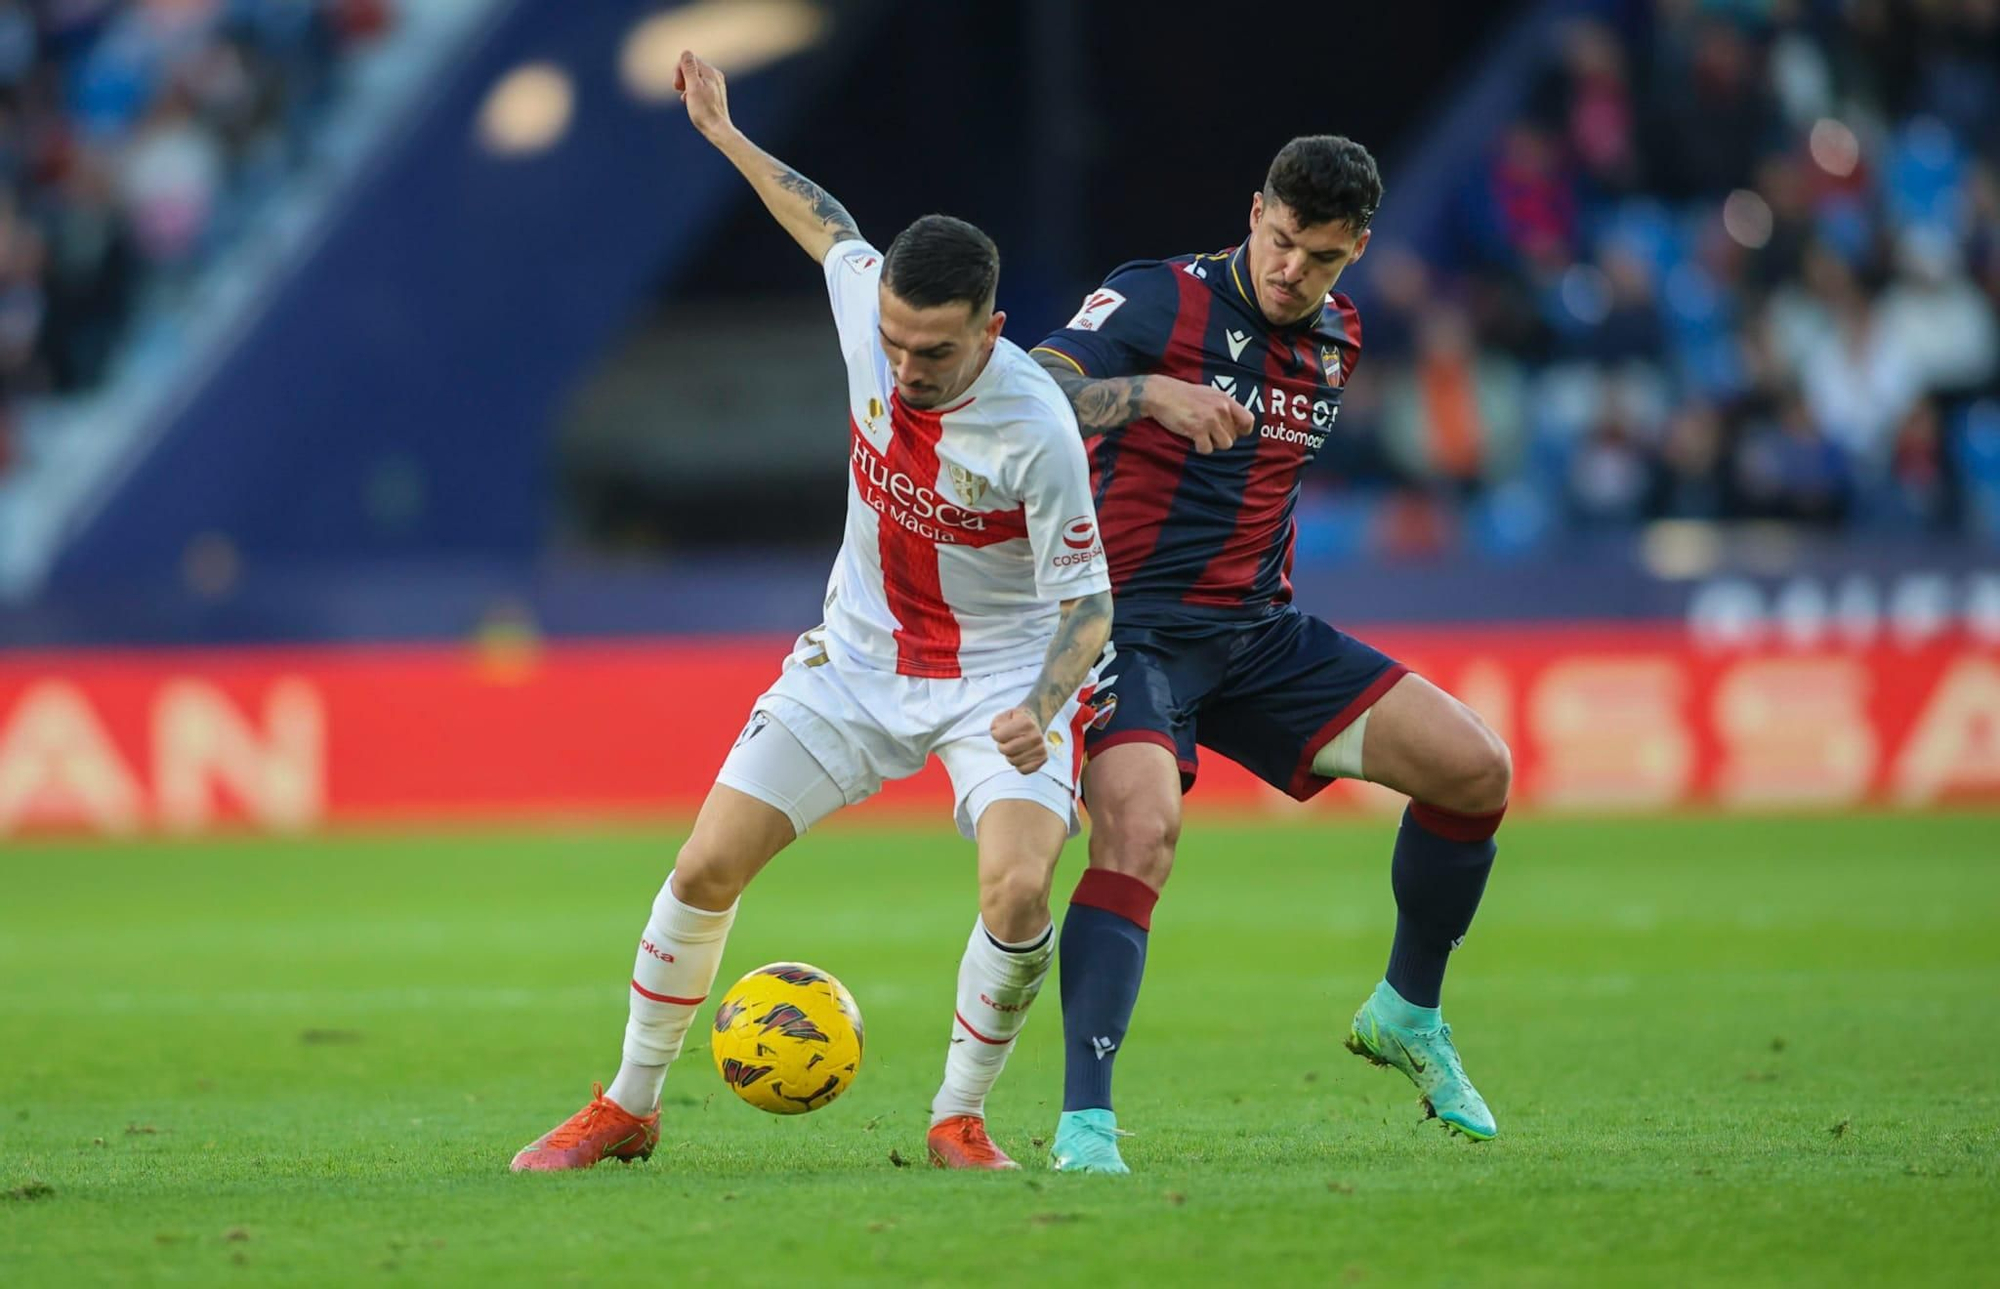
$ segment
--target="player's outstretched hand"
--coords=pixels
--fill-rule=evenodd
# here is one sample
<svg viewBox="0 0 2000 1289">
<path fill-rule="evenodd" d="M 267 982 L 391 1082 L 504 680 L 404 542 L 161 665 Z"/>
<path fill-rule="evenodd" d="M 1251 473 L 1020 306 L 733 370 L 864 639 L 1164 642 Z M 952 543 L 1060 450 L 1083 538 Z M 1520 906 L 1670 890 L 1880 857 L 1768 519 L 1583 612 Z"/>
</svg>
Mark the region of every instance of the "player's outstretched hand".
<svg viewBox="0 0 2000 1289">
<path fill-rule="evenodd" d="M 1043 728 L 1026 709 L 1017 707 L 1001 713 L 991 723 L 991 733 L 998 748 L 1016 770 L 1025 775 L 1040 769 L 1049 758 Z"/>
<path fill-rule="evenodd" d="M 1154 406 L 1154 419 L 1170 432 L 1190 440 L 1196 452 L 1205 455 L 1231 446 L 1239 438 L 1252 432 L 1253 418 L 1250 412 L 1232 397 L 1213 387 L 1157 376 L 1149 377 L 1148 399 Z"/>
<path fill-rule="evenodd" d="M 725 78 L 720 70 L 691 52 L 683 50 L 675 75 L 675 85 L 687 110 L 690 121 L 704 137 L 712 139 L 731 126 L 728 110 Z"/>
</svg>

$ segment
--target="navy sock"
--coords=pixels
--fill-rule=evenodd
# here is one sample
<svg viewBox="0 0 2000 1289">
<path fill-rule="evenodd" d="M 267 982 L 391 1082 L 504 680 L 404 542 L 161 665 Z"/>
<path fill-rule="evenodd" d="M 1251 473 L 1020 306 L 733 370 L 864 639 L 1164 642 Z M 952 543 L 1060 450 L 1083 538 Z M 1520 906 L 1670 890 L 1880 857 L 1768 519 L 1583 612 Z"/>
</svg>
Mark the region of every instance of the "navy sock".
<svg viewBox="0 0 2000 1289">
<path fill-rule="evenodd" d="M 1115 1054 L 1122 1046 L 1143 975 L 1151 913 L 1159 894 L 1137 878 L 1101 869 L 1088 869 L 1081 878 L 1063 922 L 1058 952 L 1065 1049 L 1064 1111 L 1111 1107 L 1111 1086 Z"/>
<path fill-rule="evenodd" d="M 1392 883 L 1399 914 L 1384 979 L 1405 1001 L 1420 1007 L 1439 1007 L 1442 984 L 1450 954 L 1467 932 L 1482 897 L 1497 849 L 1493 836 L 1505 809 L 1484 815 L 1468 815 L 1412 802 L 1403 817 L 1393 854 Z"/>
</svg>

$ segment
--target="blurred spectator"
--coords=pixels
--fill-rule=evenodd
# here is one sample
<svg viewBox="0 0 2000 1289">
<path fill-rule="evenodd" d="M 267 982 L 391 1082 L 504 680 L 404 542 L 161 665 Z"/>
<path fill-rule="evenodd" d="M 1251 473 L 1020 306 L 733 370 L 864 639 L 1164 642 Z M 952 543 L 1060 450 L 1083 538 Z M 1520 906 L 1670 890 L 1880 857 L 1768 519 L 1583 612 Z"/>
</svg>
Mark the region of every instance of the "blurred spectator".
<svg viewBox="0 0 2000 1289">
<path fill-rule="evenodd" d="M 1718 16 L 1705 15 L 1678 20 L 1692 25 L 1684 44 L 1671 40 L 1665 44 L 1670 57 L 1657 72 L 1650 94 L 1659 182 L 1668 195 L 1679 197 L 1719 197 L 1745 182 L 1768 143 L 1775 117 L 1749 38 L 1734 24 Z"/>
<path fill-rule="evenodd" d="M 1599 421 L 1571 459 L 1569 487 L 1572 512 L 1586 525 L 1628 525 L 1640 517 L 1653 486 L 1652 464 L 1632 422 L 1614 411 Z"/>
<path fill-rule="evenodd" d="M 1722 470 L 1724 441 L 1722 421 L 1713 406 L 1696 401 L 1681 408 L 1669 423 L 1646 507 L 1648 517 L 1659 518 L 1716 520 L 1724 517 L 1728 507 Z"/>
<path fill-rule="evenodd" d="M 1906 339 L 1882 324 L 1877 307 L 1864 298 L 1841 301 L 1835 314 L 1832 343 L 1813 348 L 1796 371 L 1811 418 L 1851 456 L 1870 463 L 1881 461 L 1892 430 L 1922 392 Z"/>
<path fill-rule="evenodd" d="M 1892 487 L 1888 494 L 1894 503 L 1887 518 L 1933 529 L 1954 529 L 1960 521 L 1960 504 L 1953 456 L 1946 448 L 1937 405 L 1927 397 L 1914 403 L 1894 432 L 1890 466 Z"/>
<path fill-rule="evenodd" d="M 303 158 L 315 116 L 330 100 L 343 54 L 386 30 L 394 16 L 388 0 L 0 0 L 0 470 L 4 470 L 14 400 L 28 393 L 85 391 L 106 377 L 126 324 L 150 280 L 183 278 L 226 240 L 249 188 Z"/>
<path fill-rule="evenodd" d="M 38 338 L 46 307 L 41 284 L 45 255 L 39 232 L 10 206 L 0 213 L 0 390 L 11 396 L 31 391 L 40 384 L 36 363 Z"/>
<path fill-rule="evenodd" d="M 1789 154 L 1767 157 L 1758 168 L 1755 190 L 1770 210 L 1771 224 L 1768 239 L 1749 254 L 1746 270 L 1747 282 L 1756 290 L 1767 291 L 1799 276 L 1803 271 L 1806 252 L 1813 239 L 1814 216 L 1811 187 L 1803 162 Z"/>
<path fill-rule="evenodd" d="M 1413 352 L 1422 317 L 1432 304 L 1432 280 L 1426 263 L 1406 246 L 1376 240 L 1368 251 L 1372 276 L 1364 333 L 1366 359 L 1371 366 L 1404 360 Z"/>
<path fill-rule="evenodd" d="M 1554 119 L 1583 179 L 1604 195 L 1636 192 L 1642 179 L 1637 132 L 1638 112 L 1623 50 L 1614 32 L 1602 22 L 1585 18 L 1572 23 L 1564 33 L 1560 66 L 1556 75 L 1541 88 L 1539 115 Z"/>
<path fill-rule="evenodd" d="M 1840 445 L 1820 431 L 1804 398 L 1789 390 L 1745 426 L 1735 458 L 1736 483 L 1746 517 L 1782 519 L 1829 525 L 1844 519 L 1850 500 L 1850 475 L 1847 457 Z"/>
<path fill-rule="evenodd" d="M 1991 312 L 2000 313 L 2000 172 L 1992 165 L 1980 165 L 1973 170 L 1968 180 L 1966 252 L 1970 279 L 1982 292 Z"/>
<path fill-rule="evenodd" d="M 1488 478 L 1504 477 L 1519 462 L 1524 420 L 1524 380 L 1517 364 L 1501 355 L 1478 352 L 1469 319 L 1461 309 L 1438 308 L 1425 320 L 1414 360 L 1387 379 L 1383 423 L 1384 450 L 1406 478 L 1426 484 L 1443 484 L 1462 492 L 1476 491 Z"/>
<path fill-rule="evenodd" d="M 39 40 L 33 15 L 22 0 L 0 0 L 0 89 L 11 91 L 18 89 L 28 78 L 36 63 Z"/>
<path fill-rule="evenodd" d="M 92 387 L 102 378 L 123 328 L 139 273 L 137 254 L 113 189 L 108 163 L 90 150 L 79 150 L 58 191 L 51 195 L 44 221 L 49 248 L 48 313 L 43 342 L 53 388 L 65 392 Z"/>
<path fill-rule="evenodd" d="M 1959 0 L 1955 3 L 1937 3 L 1919 7 L 1927 11 L 1921 78 L 1916 109 L 1937 117 L 1968 144 L 1991 154 L 2000 143 L 2000 4 L 1992 0 Z"/>
<path fill-rule="evenodd" d="M 1847 263 L 1822 241 L 1808 247 L 1802 259 L 1802 272 L 1796 280 L 1786 282 L 1771 294 L 1766 312 L 1769 343 L 1778 362 L 1794 373 L 1816 354 L 1829 348 L 1836 342 L 1838 315 L 1844 310 L 1859 307 L 1866 296 Z"/>
<path fill-rule="evenodd" d="M 1986 456 L 1964 447 L 1973 414 L 2000 394 L 2000 0 L 1758 0 L 1653 0 L 1618 27 L 1587 19 L 1568 25 L 1518 119 L 1499 126 L 1448 254 L 1386 261 L 1362 307 L 1384 321 L 1383 357 L 1364 379 L 1381 386 L 1384 452 L 1408 490 L 1383 500 L 1384 548 L 1421 551 L 1442 540 L 1488 540 L 1442 505 L 1500 486 L 1531 488 L 1576 531 L 1614 532 L 1651 519 L 1771 521 L 1944 533 L 1993 532 L 1973 492 L 1993 488 Z"/>
<path fill-rule="evenodd" d="M 1614 243 L 1607 245 L 1597 266 L 1589 270 L 1601 284 L 1602 307 L 1593 314 L 1594 324 L 1584 330 L 1571 349 L 1577 355 L 1606 365 L 1655 360 L 1664 350 L 1665 335 L 1657 306 L 1651 265 L 1630 246 Z"/>
<path fill-rule="evenodd" d="M 2000 366 L 2000 329 L 1996 324 L 1993 306 L 1965 274 L 1959 251 L 1947 234 L 1935 228 L 1921 227 L 1906 230 L 1899 244 L 1897 277 L 1881 298 L 1879 326 L 1885 333 L 1897 337 L 1909 356 L 1917 382 L 1930 391 L 1973 392 L 1991 380 Z"/>
<path fill-rule="evenodd" d="M 1502 254 L 1513 256 L 1533 266 L 1552 269 L 1565 261 L 1574 240 L 1577 214 L 1575 193 L 1558 140 L 1546 130 L 1525 120 L 1511 125 L 1504 133 L 1488 179 L 1487 207 L 1492 221 L 1490 232 Z"/>
<path fill-rule="evenodd" d="M 1787 124 L 1795 130 L 1808 130 L 1817 120 L 1834 115 L 1836 103 L 1834 70 L 1824 47 L 1812 35 L 1799 3 L 1783 3 L 1775 5 L 1777 25 L 1769 51 L 1769 82 Z"/>
<path fill-rule="evenodd" d="M 142 253 L 157 266 L 181 266 L 194 258 L 211 221 L 223 179 L 224 159 L 220 139 L 200 122 L 188 92 L 175 85 L 152 107 L 124 156 L 120 197 Z"/>
<path fill-rule="evenodd" d="M 1381 553 L 1396 559 L 1432 559 L 1447 553 L 1456 536 L 1452 511 L 1444 499 L 1416 488 L 1403 487 L 1393 490 L 1378 515 L 1374 541 Z"/>
<path fill-rule="evenodd" d="M 122 8 L 83 58 L 76 79 L 76 110 L 87 132 L 102 139 L 125 136 L 146 114 L 147 110 L 180 69 L 200 56 L 213 38 L 221 15 L 219 0 L 149 0 Z"/>
</svg>

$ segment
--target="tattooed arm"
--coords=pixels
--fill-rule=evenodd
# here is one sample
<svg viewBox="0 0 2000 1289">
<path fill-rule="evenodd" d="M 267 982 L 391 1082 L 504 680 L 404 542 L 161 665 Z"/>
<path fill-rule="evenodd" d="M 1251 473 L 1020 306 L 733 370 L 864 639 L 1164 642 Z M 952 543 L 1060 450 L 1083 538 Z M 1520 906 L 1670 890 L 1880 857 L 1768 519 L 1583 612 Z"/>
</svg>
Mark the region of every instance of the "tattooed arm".
<svg viewBox="0 0 2000 1289">
<path fill-rule="evenodd" d="M 843 206 L 812 181 L 766 153 L 737 129 L 729 117 L 723 73 L 689 52 L 683 52 L 675 80 L 692 125 L 743 174 L 776 220 L 816 262 L 824 259 L 832 245 L 861 236 L 855 222 Z"/>
<path fill-rule="evenodd" d="M 1226 448 L 1251 429 L 1252 419 L 1248 410 L 1223 391 L 1159 375 L 1147 375 L 1094 379 L 1082 373 L 1074 363 L 1050 348 L 1036 348 L 1032 356 L 1050 374 L 1072 404 L 1082 434 L 1087 437 L 1148 417 L 1173 433 L 1190 440 L 1199 455 Z"/>
<path fill-rule="evenodd" d="M 1078 689 L 1109 640 L 1112 618 L 1112 598 L 1109 592 L 1100 592 L 1061 602 L 1061 616 L 1042 669 L 1022 704 L 995 717 L 990 730 L 1001 752 L 1020 773 L 1029 774 L 1040 768 L 1047 760 L 1046 730 Z"/>
<path fill-rule="evenodd" d="M 1146 387 L 1155 378 L 1146 376 L 1093 379 L 1083 374 L 1073 362 L 1048 348 L 1037 348 L 1031 353 L 1036 362 L 1048 372 L 1072 404 L 1081 431 L 1087 437 L 1130 423 L 1146 415 L 1144 400 Z"/>
</svg>

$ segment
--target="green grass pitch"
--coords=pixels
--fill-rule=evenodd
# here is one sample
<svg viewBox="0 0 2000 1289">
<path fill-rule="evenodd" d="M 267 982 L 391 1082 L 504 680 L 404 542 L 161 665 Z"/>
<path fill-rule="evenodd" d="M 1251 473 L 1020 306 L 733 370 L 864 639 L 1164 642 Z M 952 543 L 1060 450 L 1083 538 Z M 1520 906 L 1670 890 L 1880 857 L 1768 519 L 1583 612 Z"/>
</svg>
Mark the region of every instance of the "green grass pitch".
<svg viewBox="0 0 2000 1289">
<path fill-rule="evenodd" d="M 944 1175 L 923 1167 L 923 1126 L 945 1047 L 956 959 L 973 915 L 972 853 L 943 827 L 829 828 L 780 859 L 746 900 L 718 986 L 768 959 L 805 958 L 843 977 L 868 1019 L 868 1051 L 857 1085 L 828 1110 L 798 1119 L 768 1118 L 735 1101 L 712 1071 L 702 1019 L 666 1091 L 663 1147 L 648 1164 L 558 1176 L 510 1176 L 510 1153 L 573 1109 L 615 1065 L 634 939 L 678 838 L 671 831 L 422 835 L 124 844 L 11 844 L 0 852 L 0 1284 L 639 1283 L 854 1285 L 884 1283 L 1478 1285 L 1990 1283 L 2000 1203 L 2000 816 L 1512 822 L 1481 918 L 1448 980 L 1445 1010 L 1502 1130 L 1479 1146 L 1423 1122 L 1408 1083 L 1339 1049 L 1348 1016 L 1378 977 L 1390 926 L 1389 823 L 1192 823 L 1155 926 L 1147 990 L 1119 1072 L 1131 1178 L 1058 1176 L 1038 1148 L 1061 1105 L 1057 991 L 1051 983 L 991 1107 L 994 1135 L 1028 1166 L 1017 1176 Z M 1082 860 L 1073 846 L 1056 881 L 1060 901 Z"/>
</svg>

